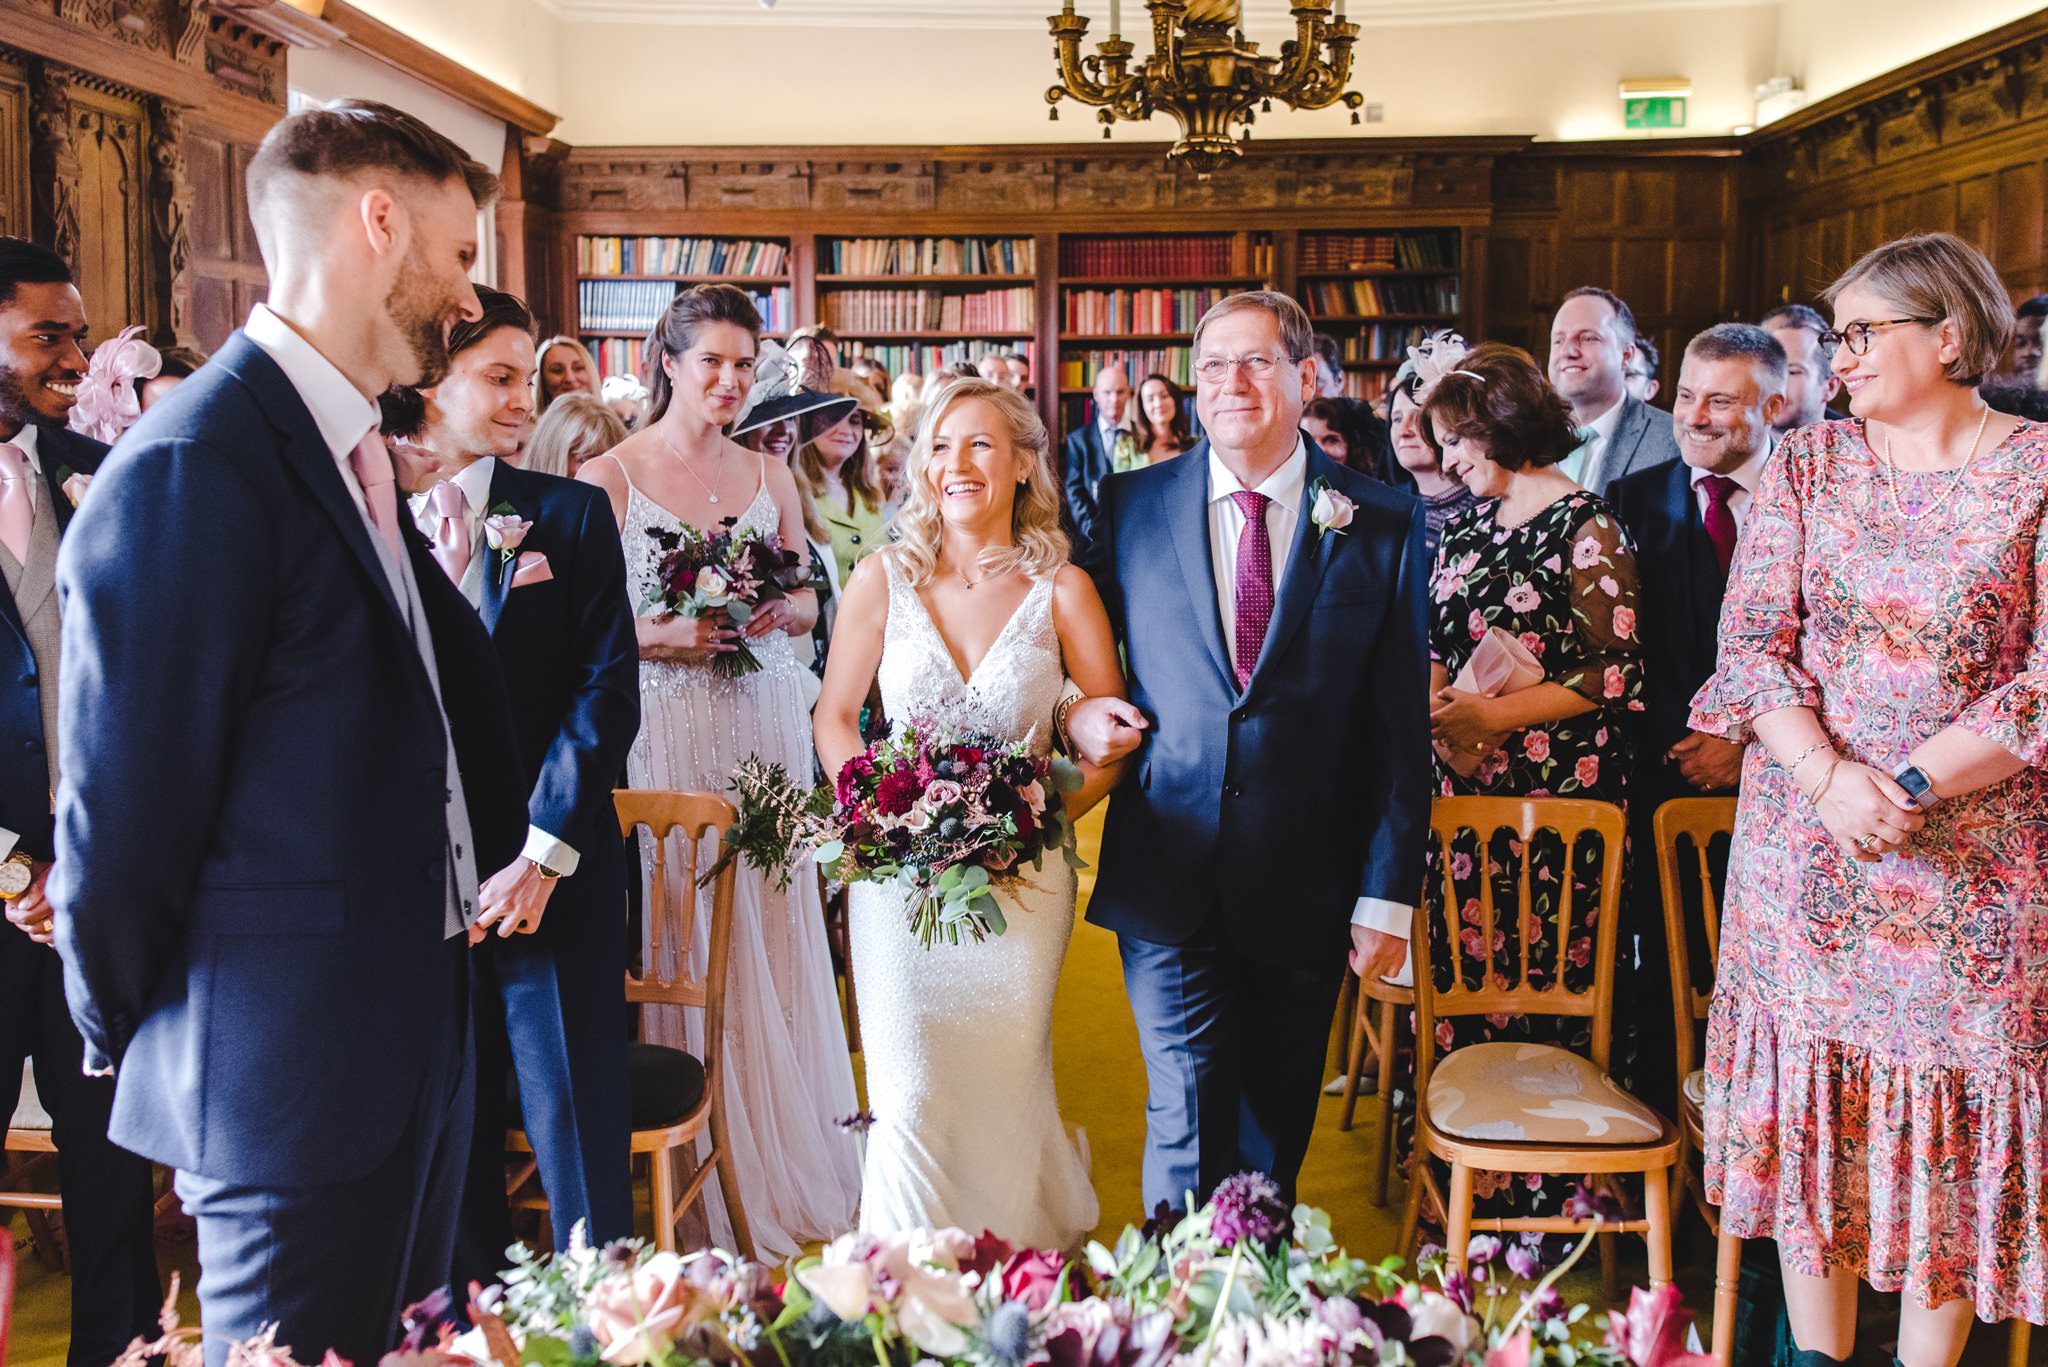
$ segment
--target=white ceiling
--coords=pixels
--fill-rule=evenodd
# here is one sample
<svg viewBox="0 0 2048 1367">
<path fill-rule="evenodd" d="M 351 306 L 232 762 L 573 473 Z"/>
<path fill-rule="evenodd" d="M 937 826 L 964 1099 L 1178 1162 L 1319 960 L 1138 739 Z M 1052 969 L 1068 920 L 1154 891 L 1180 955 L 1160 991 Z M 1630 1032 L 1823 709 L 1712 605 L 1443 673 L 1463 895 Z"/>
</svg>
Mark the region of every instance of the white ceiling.
<svg viewBox="0 0 2048 1367">
<path fill-rule="evenodd" d="M 765 0 L 538 0 L 559 17 L 570 20 L 632 23 L 786 25 L 813 27 L 983 28 L 1045 31 L 1047 16 L 1058 8 L 1058 0 L 774 0 L 772 9 L 764 7 Z M 1598 13 L 1626 13 L 1780 3 L 1776 0 L 1348 0 L 1346 17 L 1365 25 L 1555 18 Z M 1293 31 L 1289 0 L 1244 0 L 1245 27 L 1254 39 L 1277 38 Z M 1077 9 L 1092 18 L 1091 37 L 1102 37 L 1106 30 L 1110 0 L 1078 0 Z M 1144 0 L 1123 0 L 1125 30 L 1143 30 Z"/>
</svg>

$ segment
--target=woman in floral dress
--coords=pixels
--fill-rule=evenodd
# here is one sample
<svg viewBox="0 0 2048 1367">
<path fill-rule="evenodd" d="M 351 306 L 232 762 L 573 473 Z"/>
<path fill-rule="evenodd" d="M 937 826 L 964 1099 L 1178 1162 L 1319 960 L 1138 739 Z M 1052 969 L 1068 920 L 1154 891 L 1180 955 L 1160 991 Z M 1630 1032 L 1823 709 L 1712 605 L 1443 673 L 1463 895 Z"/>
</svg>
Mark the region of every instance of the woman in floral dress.
<svg viewBox="0 0 2048 1367">
<path fill-rule="evenodd" d="M 1748 742 L 1708 1040 L 1705 1181 L 1730 1233 L 1777 1239 L 1798 1363 L 1813 1365 L 1851 1357 L 1858 1280 L 1903 1293 L 1898 1357 L 1908 1367 L 1950 1367 L 1974 1318 L 2048 1321 L 2048 788 L 2038 767 L 2048 756 L 2048 429 L 1990 412 L 1976 393 L 2012 333 L 2012 310 L 1996 272 L 1960 238 L 1930 233 L 1877 247 L 1833 286 L 1835 369 L 1856 416 L 1794 432 L 1766 468 L 1729 578 L 1718 671 L 1695 700 L 1694 728 Z"/>
<path fill-rule="evenodd" d="M 1579 442 L 1567 407 L 1524 351 L 1492 343 L 1467 353 L 1428 393 L 1424 408 L 1443 454 L 1443 466 L 1481 500 L 1445 526 L 1433 581 L 1432 669 L 1439 789 L 1444 795 L 1557 796 L 1620 802 L 1631 758 L 1627 712 L 1641 708 L 1634 551 L 1606 504 L 1554 468 Z M 1544 683 L 1490 699 L 1450 686 L 1493 627 L 1517 638 L 1544 667 Z M 1553 1043 L 1586 1052 L 1591 1030 L 1586 1020 L 1496 1016 L 1440 1021 L 1436 1041 L 1439 1052 L 1486 1040 Z M 1481 1172 L 1474 1177 L 1482 1217 L 1555 1213 L 1565 1183 Z M 1573 984 L 1592 981 L 1593 918 L 1577 913 L 1598 903 L 1599 850 L 1585 840 L 1574 872 L 1573 923 L 1562 970 Z M 1467 955 L 1478 951 L 1480 910 L 1475 844 L 1452 853 Z M 1561 845 L 1554 837 L 1535 841 L 1531 882 L 1543 926 L 1554 928 Z M 1502 835 L 1490 853 L 1497 907 L 1514 907 L 1519 899 L 1519 866 Z M 1496 930 L 1495 970 L 1511 982 L 1520 976 L 1519 929 L 1505 916 Z M 1550 980 L 1559 970 L 1559 946 L 1547 939 L 1531 946 L 1530 980 Z M 1432 852 L 1427 888 L 1432 936 L 1442 937 L 1440 863 Z M 1432 952 L 1441 985 L 1450 985 L 1448 947 L 1439 937 Z M 1627 1052 L 1618 1041 L 1612 1059 L 1618 1074 Z M 1477 985 L 1477 962 L 1466 959 L 1466 978 Z"/>
</svg>

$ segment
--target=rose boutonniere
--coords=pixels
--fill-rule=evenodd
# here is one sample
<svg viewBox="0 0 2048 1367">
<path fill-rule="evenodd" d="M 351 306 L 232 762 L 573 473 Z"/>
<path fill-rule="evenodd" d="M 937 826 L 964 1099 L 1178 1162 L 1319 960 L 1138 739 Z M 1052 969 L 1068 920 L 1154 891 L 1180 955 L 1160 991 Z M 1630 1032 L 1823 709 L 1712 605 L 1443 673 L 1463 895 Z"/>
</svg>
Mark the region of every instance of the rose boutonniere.
<svg viewBox="0 0 2048 1367">
<path fill-rule="evenodd" d="M 1341 534 L 1353 519 L 1356 509 L 1353 501 L 1329 487 L 1325 481 L 1318 479 L 1308 492 L 1312 521 L 1319 539 L 1325 534 L 1333 532 Z"/>
<path fill-rule="evenodd" d="M 520 519 L 515 508 L 509 503 L 502 502 L 490 510 L 484 520 L 485 538 L 490 549 L 499 552 L 501 566 L 511 562 L 516 556 L 532 525 L 531 521 Z"/>
<path fill-rule="evenodd" d="M 75 472 L 67 466 L 61 466 L 57 473 L 60 488 L 74 509 L 78 508 L 93 478 L 92 474 Z"/>
</svg>

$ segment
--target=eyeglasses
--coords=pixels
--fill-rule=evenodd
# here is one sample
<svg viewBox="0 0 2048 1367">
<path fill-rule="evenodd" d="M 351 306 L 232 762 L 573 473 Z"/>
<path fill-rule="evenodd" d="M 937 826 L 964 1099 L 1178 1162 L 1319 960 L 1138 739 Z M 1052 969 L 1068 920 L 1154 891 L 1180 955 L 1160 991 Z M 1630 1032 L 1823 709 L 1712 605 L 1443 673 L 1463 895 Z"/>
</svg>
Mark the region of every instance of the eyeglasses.
<svg viewBox="0 0 2048 1367">
<path fill-rule="evenodd" d="M 1873 333 L 1878 329 L 1911 324 L 1928 326 L 1940 320 L 1918 317 L 1909 317 L 1869 322 L 1858 321 L 1850 324 L 1840 331 L 1829 330 L 1821 333 L 1817 340 L 1824 354 L 1831 355 L 1841 346 L 1846 345 L 1851 354 L 1860 356 L 1868 353 Z"/>
<path fill-rule="evenodd" d="M 1236 357 L 1207 356 L 1198 360 L 1193 364 L 1193 371 L 1199 381 L 1208 384 L 1221 383 L 1233 367 L 1241 368 L 1248 379 L 1256 381 L 1268 378 L 1286 360 L 1290 359 L 1254 353 Z"/>
</svg>

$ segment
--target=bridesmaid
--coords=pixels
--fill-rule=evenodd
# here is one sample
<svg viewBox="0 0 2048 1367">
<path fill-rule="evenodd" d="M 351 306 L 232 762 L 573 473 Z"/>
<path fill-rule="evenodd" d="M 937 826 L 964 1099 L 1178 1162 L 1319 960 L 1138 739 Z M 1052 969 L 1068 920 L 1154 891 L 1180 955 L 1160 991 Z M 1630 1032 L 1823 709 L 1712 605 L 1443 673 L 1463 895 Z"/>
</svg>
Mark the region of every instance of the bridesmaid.
<svg viewBox="0 0 2048 1367">
<path fill-rule="evenodd" d="M 835 1123 L 858 1109 L 826 939 L 819 883 L 807 864 L 784 887 L 742 862 L 737 878 L 727 1007 L 723 1101 L 744 1212 L 757 1256 L 771 1263 L 852 1226 L 860 1174 L 852 1139 Z M 610 452 L 587 463 L 577 476 L 606 490 L 622 533 L 632 602 L 643 602 L 660 550 L 651 533 L 736 520 L 741 529 L 774 534 L 786 548 L 806 544 L 802 497 L 788 468 L 725 437 L 752 384 L 761 320 L 744 292 L 727 285 L 699 285 L 678 294 L 651 337 L 653 402 L 646 424 Z M 640 617 L 642 730 L 627 760 L 632 788 L 724 791 L 738 762 L 752 755 L 807 775 L 813 762 L 809 702 L 817 686 L 791 640 L 809 634 L 817 614 L 816 596 L 807 589 L 765 606 L 738 632 L 723 615 Z M 647 1008 L 642 1030 L 654 1042 L 701 1050 L 701 1012 Z M 722 678 L 709 666 L 744 635 L 762 668 L 736 679 Z M 713 1242 L 731 1248 L 731 1229 L 715 1182 L 707 1189 Z M 708 893 L 703 893 L 691 963 L 701 966 L 708 947 Z M 693 895 L 681 882 L 682 859 L 671 858 L 671 900 Z"/>
</svg>

